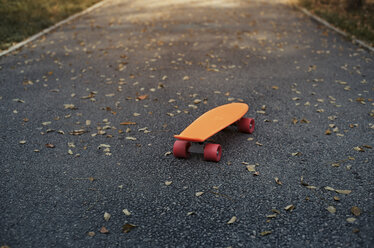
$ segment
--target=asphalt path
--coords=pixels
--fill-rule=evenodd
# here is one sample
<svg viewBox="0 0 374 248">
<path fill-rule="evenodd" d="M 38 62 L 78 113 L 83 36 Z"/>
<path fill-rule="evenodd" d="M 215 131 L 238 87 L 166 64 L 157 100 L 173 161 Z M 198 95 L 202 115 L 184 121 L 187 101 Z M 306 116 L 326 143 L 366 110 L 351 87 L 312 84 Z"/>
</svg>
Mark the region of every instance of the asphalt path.
<svg viewBox="0 0 374 248">
<path fill-rule="evenodd" d="M 374 243 L 373 133 L 374 129 L 374 56 L 280 1 L 246 1 L 232 0 L 128 1 L 112 0 L 98 9 L 67 24 L 16 52 L 0 58 L 0 148 L 0 245 L 11 247 L 313 247 L 372 247 Z M 238 133 L 235 127 L 230 127 L 212 137 L 210 141 L 222 144 L 223 156 L 219 163 L 204 161 L 201 154 L 192 154 L 189 159 L 177 159 L 172 155 L 173 135 L 179 133 L 206 110 L 231 102 L 245 102 L 251 107 L 246 116 L 257 120 L 254 134 Z"/>
</svg>

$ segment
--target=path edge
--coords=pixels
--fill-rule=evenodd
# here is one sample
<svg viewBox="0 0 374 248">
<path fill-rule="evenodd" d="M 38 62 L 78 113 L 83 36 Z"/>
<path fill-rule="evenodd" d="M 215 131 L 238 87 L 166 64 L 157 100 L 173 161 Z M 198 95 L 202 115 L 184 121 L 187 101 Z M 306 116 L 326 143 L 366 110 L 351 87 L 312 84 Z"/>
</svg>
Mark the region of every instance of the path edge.
<svg viewBox="0 0 374 248">
<path fill-rule="evenodd" d="M 325 20 L 317 16 L 306 9 L 295 4 L 292 4 L 292 6 L 305 14 L 314 20 L 323 25 L 333 30 L 344 37 L 351 39 L 353 44 L 357 44 L 362 47 L 372 52 L 374 52 L 374 47 L 370 46 L 370 45 L 363 41 L 355 38 L 351 35 L 340 29 L 334 26 Z"/>
<path fill-rule="evenodd" d="M 0 53 L 0 58 L 10 53 L 19 49 L 46 34 L 47 34 L 61 26 L 90 12 L 100 7 L 110 0 L 103 0 L 99 2 L 86 9 L 71 16 L 49 27 L 30 37 L 25 40 L 20 42 L 1 52 Z"/>
</svg>

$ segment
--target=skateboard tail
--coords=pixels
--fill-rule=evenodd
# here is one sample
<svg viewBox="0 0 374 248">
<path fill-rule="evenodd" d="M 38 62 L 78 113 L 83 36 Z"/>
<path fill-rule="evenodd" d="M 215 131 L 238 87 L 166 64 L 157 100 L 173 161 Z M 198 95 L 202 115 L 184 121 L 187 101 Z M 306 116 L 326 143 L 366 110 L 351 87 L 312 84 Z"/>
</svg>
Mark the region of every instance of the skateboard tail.
<svg viewBox="0 0 374 248">
<path fill-rule="evenodd" d="M 194 142 L 203 142 L 206 140 L 204 139 L 191 137 L 187 137 L 179 135 L 174 135 L 175 138 L 181 140 L 189 141 Z"/>
</svg>

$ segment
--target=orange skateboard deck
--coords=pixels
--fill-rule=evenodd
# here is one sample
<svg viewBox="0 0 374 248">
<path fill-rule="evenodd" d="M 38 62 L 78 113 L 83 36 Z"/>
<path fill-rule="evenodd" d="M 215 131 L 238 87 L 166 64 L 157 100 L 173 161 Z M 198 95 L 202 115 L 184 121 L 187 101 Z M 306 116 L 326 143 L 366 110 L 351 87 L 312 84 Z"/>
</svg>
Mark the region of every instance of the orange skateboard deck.
<svg viewBox="0 0 374 248">
<path fill-rule="evenodd" d="M 190 142 L 203 142 L 210 137 L 234 123 L 237 123 L 239 130 L 243 132 L 252 133 L 254 130 L 254 120 L 249 118 L 242 118 L 249 109 L 248 105 L 244 103 L 231 103 L 217 107 L 203 114 L 192 123 L 183 131 L 178 135 L 173 136 L 178 139 L 174 145 L 173 152 L 176 157 L 188 157 L 189 153 Z M 220 145 L 214 144 L 206 144 L 204 148 L 204 159 L 219 162 L 221 155 L 221 149 Z M 208 150 L 206 155 L 206 149 Z"/>
</svg>

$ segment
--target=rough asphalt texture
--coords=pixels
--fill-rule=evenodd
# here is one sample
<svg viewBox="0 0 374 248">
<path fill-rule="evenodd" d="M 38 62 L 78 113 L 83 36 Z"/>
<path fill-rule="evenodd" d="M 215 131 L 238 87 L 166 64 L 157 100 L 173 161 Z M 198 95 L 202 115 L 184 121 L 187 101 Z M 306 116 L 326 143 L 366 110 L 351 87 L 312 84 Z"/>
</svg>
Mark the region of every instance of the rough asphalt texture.
<svg viewBox="0 0 374 248">
<path fill-rule="evenodd" d="M 279 2 L 226 0 L 196 1 L 125 1 L 113 0 L 91 13 L 76 20 L 13 54 L 0 58 L 1 149 L 0 154 L 1 181 L 0 220 L 0 245 L 11 247 L 322 247 L 374 247 L 373 110 L 374 56 L 314 22 L 296 10 Z M 194 154 L 188 159 L 177 159 L 170 154 L 176 135 L 202 113 L 216 106 L 237 101 L 248 103 L 251 108 L 246 116 L 256 118 L 256 131 L 251 135 L 240 133 L 232 126 L 211 138 L 223 146 L 223 157 L 219 163 L 202 161 L 202 155 Z M 254 165 L 255 172 L 247 170 L 247 165 Z M 120 125 L 124 122 L 135 122 L 135 125 Z M 103 219 L 106 212 L 112 216 L 107 220 Z M 122 210 L 126 209 L 132 214 L 127 216 Z"/>
</svg>

